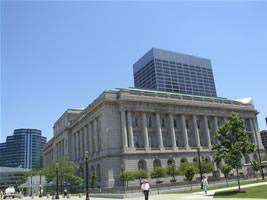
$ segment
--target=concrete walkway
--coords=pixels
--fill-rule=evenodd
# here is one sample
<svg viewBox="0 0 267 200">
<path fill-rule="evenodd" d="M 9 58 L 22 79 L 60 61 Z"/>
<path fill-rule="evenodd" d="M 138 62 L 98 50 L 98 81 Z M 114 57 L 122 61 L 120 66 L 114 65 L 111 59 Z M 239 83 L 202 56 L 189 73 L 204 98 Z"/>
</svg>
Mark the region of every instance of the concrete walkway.
<svg viewBox="0 0 267 200">
<path fill-rule="evenodd" d="M 163 194 L 155 195 L 157 194 L 150 195 L 149 200 L 206 200 L 213 199 L 213 196 L 215 192 L 232 190 L 234 189 L 238 189 L 237 185 L 234 187 L 225 188 L 221 189 L 217 189 L 208 191 L 208 195 L 206 196 L 205 196 L 203 191 L 199 192 L 192 193 L 174 194 Z M 241 188 L 245 188 L 257 186 L 267 185 L 267 181 L 262 183 L 257 183 L 245 185 L 241 186 Z M 30 197 L 25 197 L 22 199 L 29 200 L 34 200 L 32 199 L 39 200 L 46 200 L 52 199 L 51 197 L 48 199 L 45 197 L 41 198 L 37 197 L 32 198 Z M 90 200 L 118 200 L 120 199 L 112 198 L 102 198 L 90 197 Z M 85 200 L 85 196 L 80 197 L 78 196 L 72 196 L 71 195 L 70 200 Z M 138 196 L 140 197 L 126 198 L 129 200 L 144 200 L 144 196 Z M 228 199 L 222 198 L 216 198 L 216 200 L 226 200 Z M 256 199 L 248 199 L 242 198 L 242 200 L 258 200 Z M 230 200 L 237 200 L 237 198 L 234 198 Z M 61 198 L 59 199 L 65 199 L 63 198 L 59 197 Z"/>
</svg>

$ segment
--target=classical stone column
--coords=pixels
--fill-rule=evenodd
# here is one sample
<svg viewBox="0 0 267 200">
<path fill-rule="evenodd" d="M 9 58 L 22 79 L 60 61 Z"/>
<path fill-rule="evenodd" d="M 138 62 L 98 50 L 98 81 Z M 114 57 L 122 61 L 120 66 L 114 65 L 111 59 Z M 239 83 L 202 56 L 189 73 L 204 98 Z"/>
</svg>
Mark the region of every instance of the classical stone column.
<svg viewBox="0 0 267 200">
<path fill-rule="evenodd" d="M 84 151 L 89 151 L 88 148 L 88 144 L 89 146 L 88 141 L 88 126 L 87 124 L 84 128 L 84 145 L 85 143 L 84 149 L 85 147 Z"/>
<path fill-rule="evenodd" d="M 93 125 L 94 129 L 94 138 L 95 148 L 95 152 L 96 154 L 99 150 L 98 147 L 98 137 L 97 133 L 98 135 L 97 123 L 97 119 L 94 119 L 94 127 Z"/>
<path fill-rule="evenodd" d="M 78 133 L 78 160 L 81 160 L 81 141 L 82 143 L 81 136 L 81 130 L 79 130 Z"/>
<path fill-rule="evenodd" d="M 257 144 L 259 147 L 259 149 L 264 149 L 261 138 L 259 130 L 258 123 L 256 118 L 253 118 L 253 122 L 255 131 Z"/>
<path fill-rule="evenodd" d="M 193 125 L 195 138 L 196 142 L 196 145 L 199 149 L 201 147 L 200 143 L 200 139 L 199 132 L 198 128 L 196 115 L 193 115 L 192 117 L 193 121 Z"/>
<path fill-rule="evenodd" d="M 252 139 L 254 141 L 251 141 L 257 145 L 257 142 L 255 134 L 256 135 L 254 128 L 253 121 L 250 117 L 249 119 L 249 124 L 250 128 L 249 126 L 251 132 L 253 132 Z"/>
<path fill-rule="evenodd" d="M 144 143 L 144 147 L 147 149 L 149 149 L 149 142 L 148 135 L 147 122 L 146 115 L 143 111 L 142 116 L 142 128 Z"/>
<path fill-rule="evenodd" d="M 133 132 L 132 119 L 132 115 L 130 111 L 128 111 L 127 114 L 128 130 L 129 142 L 129 146 L 130 148 L 134 148 L 134 139 Z"/>
<path fill-rule="evenodd" d="M 218 129 L 218 120 L 216 116 L 214 116 L 214 129 L 217 133 Z"/>
<path fill-rule="evenodd" d="M 181 118 L 182 132 L 184 140 L 184 144 L 186 149 L 187 149 L 191 148 L 189 147 L 188 136 L 186 124 L 185 117 L 184 115 L 181 115 Z"/>
<path fill-rule="evenodd" d="M 163 148 L 164 146 L 163 144 L 162 133 L 160 120 L 160 116 L 159 113 L 156 113 L 156 130 L 157 134 L 158 146 L 159 148 Z"/>
<path fill-rule="evenodd" d="M 175 131 L 174 126 L 173 115 L 171 114 L 169 114 L 170 131 L 173 150 L 177 150 L 176 139 Z"/>
<path fill-rule="evenodd" d="M 78 132 L 75 133 L 76 139 L 76 149 L 75 147 L 76 153 L 76 161 L 80 160 L 79 159 L 79 139 L 78 135 L 79 137 Z"/>
<path fill-rule="evenodd" d="M 127 149 L 128 145 L 127 132 L 126 120 L 125 111 L 121 111 L 121 126 L 122 142 L 122 147 L 124 150 Z"/>
<path fill-rule="evenodd" d="M 93 126 L 91 122 L 88 124 L 89 134 L 89 152 L 91 156 L 94 152 L 93 141 Z"/>
<path fill-rule="evenodd" d="M 84 156 L 84 131 L 82 127 L 80 130 L 80 160 L 82 160 Z"/>
<path fill-rule="evenodd" d="M 212 147 L 211 142 L 210 133 L 208 125 L 208 120 L 207 116 L 204 116 L 204 130 L 206 135 L 207 143 L 207 144 L 210 150 Z"/>
</svg>

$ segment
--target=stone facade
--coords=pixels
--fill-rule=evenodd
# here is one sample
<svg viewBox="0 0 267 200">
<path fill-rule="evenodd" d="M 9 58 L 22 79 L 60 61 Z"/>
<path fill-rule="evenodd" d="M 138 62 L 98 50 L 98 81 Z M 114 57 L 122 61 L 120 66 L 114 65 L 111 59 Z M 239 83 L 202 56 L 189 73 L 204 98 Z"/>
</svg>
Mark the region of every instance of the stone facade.
<svg viewBox="0 0 267 200">
<path fill-rule="evenodd" d="M 95 171 L 98 178 L 98 185 L 102 187 L 113 187 L 120 184 L 120 180 L 119 175 L 122 168 L 125 170 L 135 170 L 139 168 L 150 169 L 157 166 L 165 167 L 169 164 L 174 162 L 177 167 L 185 160 L 190 161 L 197 159 L 196 149 L 200 148 L 202 159 L 213 161 L 213 154 L 211 150 L 212 145 L 216 142 L 214 136 L 219 126 L 223 123 L 230 117 L 232 112 L 238 112 L 246 124 L 247 130 L 252 131 L 256 134 L 250 138 L 252 142 L 259 144 L 261 150 L 263 148 L 259 134 L 255 108 L 250 104 L 246 104 L 235 101 L 228 100 L 224 98 L 204 97 L 146 90 L 142 90 L 130 88 L 131 89 L 116 89 L 103 92 L 98 98 L 85 109 L 68 109 L 54 125 L 54 136 L 47 144 L 44 149 L 44 165 L 47 166 L 54 160 L 63 156 L 72 161 L 80 163 L 83 170 L 84 166 L 84 152 L 88 151 L 90 156 L 89 167 L 89 172 Z M 247 161 L 253 157 L 245 159 Z"/>
</svg>

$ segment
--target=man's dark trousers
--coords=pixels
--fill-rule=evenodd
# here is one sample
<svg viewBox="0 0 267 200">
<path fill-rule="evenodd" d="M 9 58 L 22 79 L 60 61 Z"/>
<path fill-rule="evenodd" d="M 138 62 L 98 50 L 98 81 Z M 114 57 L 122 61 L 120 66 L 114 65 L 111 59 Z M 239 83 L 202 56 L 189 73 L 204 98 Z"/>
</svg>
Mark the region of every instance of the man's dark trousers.
<svg viewBox="0 0 267 200">
<path fill-rule="evenodd" d="M 145 200 L 148 200 L 149 192 L 149 190 L 144 190 Z"/>
</svg>

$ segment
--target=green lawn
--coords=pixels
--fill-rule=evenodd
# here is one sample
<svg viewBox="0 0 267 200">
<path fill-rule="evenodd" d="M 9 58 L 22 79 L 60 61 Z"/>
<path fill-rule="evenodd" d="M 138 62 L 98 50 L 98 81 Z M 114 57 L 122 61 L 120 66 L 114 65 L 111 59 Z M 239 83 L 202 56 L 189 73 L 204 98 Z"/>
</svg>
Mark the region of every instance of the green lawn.
<svg viewBox="0 0 267 200">
<path fill-rule="evenodd" d="M 236 191 L 229 191 L 217 192 L 214 194 L 214 198 L 258 198 L 267 199 L 267 187 L 266 185 L 264 186 L 260 186 L 248 188 L 241 189 L 242 191 L 240 192 Z"/>
<path fill-rule="evenodd" d="M 207 189 L 211 190 L 224 188 L 237 186 L 237 183 L 233 183 L 226 185 L 226 184 L 215 186 L 209 186 L 209 188 Z M 190 190 L 189 187 L 190 189 L 189 185 L 187 190 L 174 192 L 175 193 L 186 193 L 199 192 L 204 190 L 198 189 L 196 189 Z M 254 183 L 267 182 L 267 180 L 256 180 L 258 181 L 253 181 L 241 182 L 241 185 L 245 185 Z"/>
</svg>

